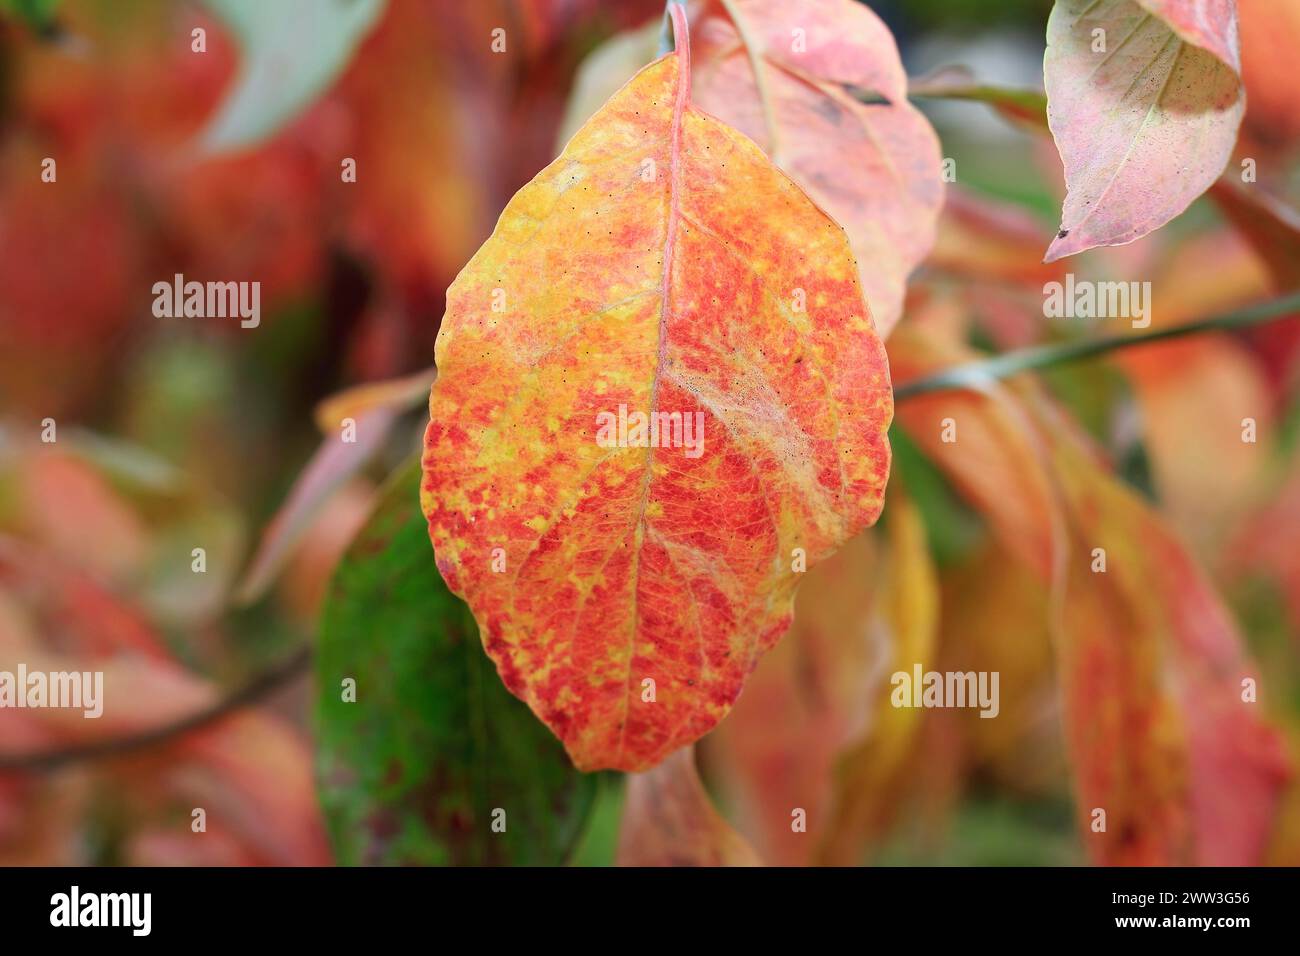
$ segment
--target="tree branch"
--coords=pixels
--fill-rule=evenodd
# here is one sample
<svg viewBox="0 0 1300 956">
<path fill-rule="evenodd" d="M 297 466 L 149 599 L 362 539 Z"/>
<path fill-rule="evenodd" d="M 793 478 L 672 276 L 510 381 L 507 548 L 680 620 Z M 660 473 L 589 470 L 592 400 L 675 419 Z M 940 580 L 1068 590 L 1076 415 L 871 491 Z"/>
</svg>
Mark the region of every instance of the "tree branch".
<svg viewBox="0 0 1300 956">
<path fill-rule="evenodd" d="M 25 754 L 0 754 L 0 773 L 12 771 L 45 771 L 57 769 L 70 763 L 115 757 L 164 743 L 174 738 L 203 728 L 261 699 L 300 676 L 311 662 L 312 648 L 304 643 L 287 658 L 256 675 L 245 685 L 208 708 L 168 724 L 136 733 L 68 747 Z"/>
</svg>

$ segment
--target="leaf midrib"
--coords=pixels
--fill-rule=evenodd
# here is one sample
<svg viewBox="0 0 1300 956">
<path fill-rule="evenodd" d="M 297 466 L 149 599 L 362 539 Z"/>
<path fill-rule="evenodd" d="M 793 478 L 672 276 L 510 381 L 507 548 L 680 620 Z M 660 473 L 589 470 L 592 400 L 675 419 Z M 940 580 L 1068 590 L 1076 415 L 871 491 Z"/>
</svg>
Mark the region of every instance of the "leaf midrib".
<svg viewBox="0 0 1300 956">
<path fill-rule="evenodd" d="M 662 373 L 667 357 L 667 322 L 680 209 L 682 125 L 685 113 L 690 104 L 690 72 L 689 39 L 686 33 L 684 16 L 674 11 L 674 28 L 681 24 L 680 36 L 676 37 L 678 48 L 672 55 L 677 58 L 677 87 L 671 126 L 669 199 L 666 214 L 665 236 L 656 364 L 651 385 L 650 414 L 652 422 L 657 413 Z M 636 525 L 633 532 L 632 612 L 630 616 L 622 699 L 623 705 L 615 763 L 621 763 L 625 751 L 626 733 L 630 706 L 632 670 L 638 626 L 641 555 L 644 546 L 646 529 L 645 515 L 653 470 L 654 448 L 648 444 Z"/>
</svg>

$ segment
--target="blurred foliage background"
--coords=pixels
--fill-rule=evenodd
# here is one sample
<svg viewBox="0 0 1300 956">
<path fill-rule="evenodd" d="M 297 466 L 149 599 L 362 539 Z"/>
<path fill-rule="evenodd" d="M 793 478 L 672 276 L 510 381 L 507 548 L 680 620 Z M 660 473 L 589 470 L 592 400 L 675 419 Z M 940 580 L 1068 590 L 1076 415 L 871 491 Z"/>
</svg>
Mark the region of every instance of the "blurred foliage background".
<svg viewBox="0 0 1300 956">
<path fill-rule="evenodd" d="M 447 285 L 485 238 L 508 198 L 549 161 L 578 64 L 612 35 L 661 16 L 662 0 L 387 0 L 354 46 L 269 136 L 227 147 L 212 142 L 215 119 L 244 78 L 238 4 L 153 0 L 0 0 L 0 670 L 23 660 L 106 671 L 114 705 L 98 723 L 0 712 L 0 756 L 67 749 L 154 727 L 211 704 L 315 636 L 330 575 L 374 504 L 380 484 L 418 445 L 424 414 L 417 406 L 394 417 L 362 465 L 317 473 L 322 487 L 292 522 L 280 512 L 323 441 L 313 415 L 319 403 L 347 388 L 428 368 Z M 1023 674 L 1024 704 L 994 730 L 950 712 L 927 713 L 907 761 L 881 785 L 853 863 L 1072 864 L 1086 862 L 1075 824 L 1043 619 L 1013 580 L 994 593 L 979 570 L 990 562 L 990 529 L 922 453 L 897 435 L 898 462 L 940 571 L 944 605 L 940 660 L 955 660 L 977 639 Z M 239 714 L 152 747 L 38 770 L 0 768 L 0 863 L 326 863 L 334 859 L 315 790 L 310 680 L 289 680 Z M 1295 541 L 1251 548 L 1250 521 L 1294 529 L 1297 408 L 1290 348 L 1297 336 L 1294 322 L 1232 342 L 1230 395 L 1255 394 L 1277 422 L 1267 464 L 1231 464 L 1210 484 L 1225 506 L 1208 506 L 1204 450 L 1172 398 L 1170 430 L 1188 441 L 1155 462 L 1141 430 L 1135 388 L 1153 387 L 1160 365 L 1082 364 L 1051 371 L 1047 384 L 1115 458 L 1125 479 L 1163 507 L 1231 597 L 1254 651 L 1284 690 L 1283 712 L 1300 715 Z M 1010 208 L 1019 229 L 993 239 L 950 222 L 903 319 L 958 323 L 976 347 L 1003 349 L 1072 337 L 1073 330 L 1043 327 L 1040 254 L 1054 231 L 1064 185 L 1051 140 L 1005 122 L 980 104 L 923 102 L 967 192 Z M 883 0 L 870 4 L 893 29 L 910 75 L 961 62 L 994 84 L 1040 89 L 1047 0 Z M 1166 307 L 1190 318 L 1272 295 L 1259 259 L 1204 200 L 1164 231 L 1129 247 L 1091 252 L 1082 271 L 1166 278 Z M 262 325 L 248 331 L 232 320 L 154 317 L 151 286 L 178 273 L 197 280 L 256 279 L 262 283 Z M 612 861 L 623 783 L 609 774 L 574 800 L 590 809 L 571 859 L 592 864 Z M 702 772 L 717 805 L 758 845 L 729 782 L 728 754 L 704 744 Z M 239 587 L 260 548 L 279 552 L 262 588 Z M 194 839 L 191 813 L 208 807 L 207 839 Z M 491 30 L 505 25 L 507 54 L 491 52 Z M 43 158 L 57 159 L 57 183 L 41 182 Z M 357 182 L 341 181 L 341 158 L 356 159 Z M 1275 850 L 1285 859 L 1300 834 L 1285 832 Z M 193 573 L 193 548 L 203 548 L 207 570 Z M 341 857 L 365 861 L 368 850 L 351 846 Z M 205 30 L 206 50 L 194 52 L 194 29 Z M 331 40 L 297 24 L 324 51 Z M 52 419 L 58 442 L 41 441 Z"/>
</svg>

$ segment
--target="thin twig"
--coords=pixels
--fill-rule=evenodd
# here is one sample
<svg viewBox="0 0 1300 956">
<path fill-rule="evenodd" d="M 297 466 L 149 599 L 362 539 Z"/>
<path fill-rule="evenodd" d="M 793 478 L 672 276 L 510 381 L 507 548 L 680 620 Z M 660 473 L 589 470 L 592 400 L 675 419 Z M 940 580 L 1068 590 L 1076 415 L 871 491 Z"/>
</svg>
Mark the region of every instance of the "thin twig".
<svg viewBox="0 0 1300 956">
<path fill-rule="evenodd" d="M 1122 349 L 1133 348 L 1210 331 L 1230 330 L 1255 325 L 1300 312 L 1300 292 L 1233 312 L 1140 335 L 1121 334 L 1078 341 L 1027 348 L 956 366 L 897 385 L 894 392 L 895 401 L 902 401 L 918 395 L 939 391 L 963 389 L 980 389 L 997 380 L 1026 371 L 1044 368 L 1094 357 Z"/>
<path fill-rule="evenodd" d="M 71 763 L 122 756 L 131 752 L 164 743 L 174 738 L 205 727 L 257 701 L 297 678 L 308 668 L 312 655 L 311 646 L 303 644 L 287 658 L 256 675 L 245 685 L 208 708 L 173 722 L 133 734 L 68 747 L 25 754 L 0 754 L 0 771 L 49 771 Z"/>
</svg>

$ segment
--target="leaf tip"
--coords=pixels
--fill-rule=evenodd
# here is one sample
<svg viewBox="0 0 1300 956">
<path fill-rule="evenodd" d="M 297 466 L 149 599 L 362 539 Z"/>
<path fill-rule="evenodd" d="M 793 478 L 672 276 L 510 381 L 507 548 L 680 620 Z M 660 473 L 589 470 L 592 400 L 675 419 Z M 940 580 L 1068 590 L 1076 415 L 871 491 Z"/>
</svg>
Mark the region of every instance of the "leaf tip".
<svg viewBox="0 0 1300 956">
<path fill-rule="evenodd" d="M 1044 264 L 1048 264 L 1082 251 L 1086 247 L 1081 244 L 1078 238 L 1071 239 L 1071 231 L 1061 228 L 1058 232 L 1049 246 L 1043 259 Z"/>
</svg>

